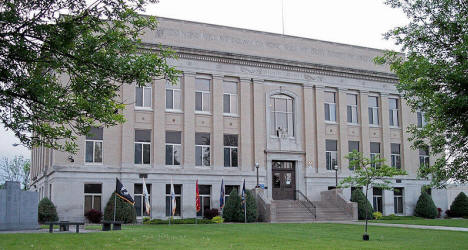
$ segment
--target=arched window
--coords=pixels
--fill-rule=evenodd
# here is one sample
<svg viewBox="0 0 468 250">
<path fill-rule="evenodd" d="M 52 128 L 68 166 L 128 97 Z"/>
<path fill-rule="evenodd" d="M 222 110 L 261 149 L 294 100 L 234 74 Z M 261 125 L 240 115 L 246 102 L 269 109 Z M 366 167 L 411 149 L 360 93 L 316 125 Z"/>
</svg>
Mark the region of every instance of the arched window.
<svg viewBox="0 0 468 250">
<path fill-rule="evenodd" d="M 292 137 L 294 136 L 294 100 L 289 96 L 282 94 L 278 94 L 270 96 L 271 115 L 270 119 L 271 127 L 271 134 L 279 137 L 283 136 Z"/>
</svg>

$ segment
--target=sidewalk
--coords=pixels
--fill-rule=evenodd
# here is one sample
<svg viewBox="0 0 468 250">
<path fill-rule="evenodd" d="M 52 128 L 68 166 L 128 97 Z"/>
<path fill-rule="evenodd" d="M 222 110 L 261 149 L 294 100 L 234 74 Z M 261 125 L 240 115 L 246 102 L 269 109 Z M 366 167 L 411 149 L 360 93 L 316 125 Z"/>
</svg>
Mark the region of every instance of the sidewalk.
<svg viewBox="0 0 468 250">
<path fill-rule="evenodd" d="M 393 227 L 406 228 L 421 229 L 442 230 L 451 231 L 455 231 L 468 232 L 468 228 L 458 227 L 435 226 L 418 225 L 402 224 L 395 224 L 375 223 L 368 223 L 369 226 L 376 226 Z M 319 221 L 315 223 L 331 223 L 342 224 L 361 225 L 365 225 L 365 222 L 349 221 Z"/>
</svg>

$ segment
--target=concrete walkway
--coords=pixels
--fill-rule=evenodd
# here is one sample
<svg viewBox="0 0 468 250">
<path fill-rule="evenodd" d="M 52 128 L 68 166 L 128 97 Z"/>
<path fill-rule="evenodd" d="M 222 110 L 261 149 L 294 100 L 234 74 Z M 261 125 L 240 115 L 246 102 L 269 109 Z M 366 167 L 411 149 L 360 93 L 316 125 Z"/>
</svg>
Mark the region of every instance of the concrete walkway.
<svg viewBox="0 0 468 250">
<path fill-rule="evenodd" d="M 442 230 L 451 231 L 455 231 L 468 232 L 468 228 L 458 227 L 435 226 L 420 225 L 402 224 L 396 224 L 376 223 L 368 223 L 369 226 L 376 226 L 391 227 L 406 228 L 421 229 Z M 349 221 L 319 221 L 316 223 L 333 223 L 342 224 L 361 225 L 365 225 L 365 222 Z"/>
</svg>

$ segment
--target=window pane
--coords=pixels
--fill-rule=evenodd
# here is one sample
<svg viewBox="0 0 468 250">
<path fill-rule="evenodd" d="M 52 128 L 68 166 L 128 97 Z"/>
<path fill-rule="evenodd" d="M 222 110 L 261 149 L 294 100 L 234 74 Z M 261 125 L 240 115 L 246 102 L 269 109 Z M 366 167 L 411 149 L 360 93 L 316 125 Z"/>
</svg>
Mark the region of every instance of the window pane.
<svg viewBox="0 0 468 250">
<path fill-rule="evenodd" d="M 224 165 L 225 167 L 229 167 L 231 166 L 230 153 L 230 148 L 224 148 Z"/>
<path fill-rule="evenodd" d="M 181 144 L 181 132 L 179 131 L 166 131 L 166 143 L 179 144 Z"/>
<path fill-rule="evenodd" d="M 102 142 L 95 142 L 95 152 L 94 156 L 95 156 L 94 162 L 99 163 L 103 162 L 102 161 Z"/>
<path fill-rule="evenodd" d="M 171 90 L 166 90 L 166 109 L 171 109 L 175 108 L 173 106 L 173 91 Z"/>
<path fill-rule="evenodd" d="M 347 97 L 347 104 L 350 105 L 357 105 L 357 95 L 352 94 L 348 94 Z"/>
<path fill-rule="evenodd" d="M 97 195 L 95 196 L 94 197 L 94 201 L 93 208 L 99 211 L 101 211 L 101 196 Z"/>
<path fill-rule="evenodd" d="M 143 147 L 143 164 L 150 164 L 150 145 L 148 144 L 144 144 Z"/>
<path fill-rule="evenodd" d="M 202 195 L 210 195 L 211 191 L 211 185 L 199 185 L 199 194 Z"/>
<path fill-rule="evenodd" d="M 195 148 L 195 152 L 196 166 L 202 166 L 202 148 L 200 146 L 196 146 Z"/>
<path fill-rule="evenodd" d="M 371 142 L 370 145 L 370 152 L 373 153 L 380 153 L 380 143 L 375 142 Z"/>
<path fill-rule="evenodd" d="M 210 93 L 204 93 L 203 96 L 203 111 L 208 111 L 212 110 L 210 108 Z"/>
<path fill-rule="evenodd" d="M 181 147 L 180 145 L 176 145 L 175 147 L 174 145 L 174 153 L 173 151 L 174 157 L 174 161 L 173 165 L 180 165 L 181 159 Z"/>
<path fill-rule="evenodd" d="M 353 122 L 352 115 L 352 108 L 351 106 L 347 106 L 347 120 L 350 124 L 351 123 Z"/>
<path fill-rule="evenodd" d="M 335 140 L 326 140 L 326 151 L 337 151 L 337 141 Z"/>
<path fill-rule="evenodd" d="M 136 212 L 136 216 L 142 216 L 142 196 L 140 195 L 135 195 L 134 198 L 135 203 L 134 205 Z"/>
<path fill-rule="evenodd" d="M 233 135 L 225 134 L 224 137 L 224 146 L 238 146 L 238 135 Z"/>
<path fill-rule="evenodd" d="M 141 107 L 143 106 L 143 88 L 141 87 L 136 87 L 136 96 L 135 105 Z"/>
<path fill-rule="evenodd" d="M 195 86 L 196 90 L 205 91 L 210 91 L 210 81 L 209 79 L 205 79 L 197 78 L 195 84 Z"/>
<path fill-rule="evenodd" d="M 226 94 L 224 94 L 223 97 L 223 112 L 225 113 L 229 113 L 231 112 L 230 107 L 230 96 Z"/>
<path fill-rule="evenodd" d="M 102 185 L 100 184 L 84 184 L 84 193 L 101 193 L 102 191 Z"/>
<path fill-rule="evenodd" d="M 195 95 L 195 110 L 200 111 L 202 111 L 202 93 L 200 92 L 196 92 Z"/>
<path fill-rule="evenodd" d="M 328 103 L 335 103 L 335 92 L 324 92 L 325 94 L 325 99 L 324 101 Z"/>
<path fill-rule="evenodd" d="M 223 83 L 223 85 L 224 93 L 237 94 L 237 83 L 235 82 L 229 82 L 227 81 Z"/>
<path fill-rule="evenodd" d="M 151 107 L 152 98 L 151 94 L 152 96 L 152 89 L 150 88 L 144 88 L 144 106 L 147 107 Z"/>
<path fill-rule="evenodd" d="M 332 104 L 330 106 L 330 121 L 336 121 L 336 105 Z"/>
<path fill-rule="evenodd" d="M 392 143 L 391 144 L 391 153 L 394 154 L 400 154 L 400 144 Z"/>
<path fill-rule="evenodd" d="M 359 152 L 359 141 L 348 141 L 349 152 L 353 152 L 354 150 L 358 152 Z"/>
<path fill-rule="evenodd" d="M 379 113 L 378 109 L 374 109 L 373 116 L 374 123 L 372 123 L 378 125 L 379 123 Z"/>
<path fill-rule="evenodd" d="M 210 134 L 208 133 L 196 133 L 195 136 L 195 144 L 198 145 L 210 145 Z"/>
<path fill-rule="evenodd" d="M 325 103 L 324 106 L 325 115 L 325 119 L 326 121 L 330 121 L 330 105 L 327 103 Z"/>
<path fill-rule="evenodd" d="M 135 144 L 135 154 L 134 156 L 135 160 L 135 164 L 142 164 L 142 144 L 136 143 Z"/>
<path fill-rule="evenodd" d="M 181 91 L 174 91 L 173 94 L 174 103 L 174 107 L 173 108 L 177 110 L 181 110 L 182 109 L 181 106 Z"/>
<path fill-rule="evenodd" d="M 86 156 L 85 158 L 86 162 L 93 162 L 93 148 L 94 142 L 92 141 L 86 141 Z"/>
<path fill-rule="evenodd" d="M 368 101 L 369 107 L 378 107 L 378 97 L 369 97 Z"/>
<path fill-rule="evenodd" d="M 233 114 L 237 114 L 237 110 L 238 106 L 237 101 L 237 95 L 231 95 L 230 98 L 231 103 L 230 107 L 231 111 L 229 111 Z"/>
<path fill-rule="evenodd" d="M 396 109 L 398 108 L 397 99 L 391 98 L 389 100 L 389 108 L 392 109 Z"/>
<path fill-rule="evenodd" d="M 165 158 L 166 165 L 173 165 L 173 146 L 171 145 L 166 145 L 166 152 L 165 157 L 166 159 Z"/>
<path fill-rule="evenodd" d="M 203 154 L 203 165 L 205 166 L 209 166 L 211 165 L 210 160 L 210 147 L 205 147 L 203 151 L 204 151 Z"/>
<path fill-rule="evenodd" d="M 85 195 L 85 200 L 84 209 L 85 213 L 90 210 L 92 209 L 92 196 L 90 195 Z"/>
<path fill-rule="evenodd" d="M 238 152 L 237 148 L 233 148 L 231 152 L 232 156 L 232 167 L 237 167 L 238 165 Z"/>
<path fill-rule="evenodd" d="M 417 126 L 421 128 L 422 126 L 422 114 L 421 112 L 417 112 Z"/>
<path fill-rule="evenodd" d="M 182 185 L 180 184 L 174 184 L 174 191 L 175 195 L 181 195 Z M 170 192 L 170 184 L 166 184 L 166 194 L 168 194 L 169 196 Z"/>
<path fill-rule="evenodd" d="M 287 100 L 282 98 L 275 98 L 275 111 L 277 111 L 286 112 L 287 110 Z"/>
<path fill-rule="evenodd" d="M 279 128 L 283 129 L 284 133 L 285 132 L 287 131 L 287 114 L 285 113 L 276 113 L 276 126 Z"/>
<path fill-rule="evenodd" d="M 288 135 L 290 136 L 294 136 L 294 131 L 293 118 L 293 114 L 289 113 L 287 115 L 288 131 Z"/>
<path fill-rule="evenodd" d="M 151 142 L 151 130 L 135 130 L 135 142 Z"/>
<path fill-rule="evenodd" d="M 141 184 L 134 184 L 134 194 L 143 194 L 143 185 Z"/>
<path fill-rule="evenodd" d="M 86 139 L 95 140 L 103 140 L 103 129 L 102 127 L 96 128 L 98 127 L 91 127 L 89 132 L 87 136 L 86 135 Z"/>
</svg>

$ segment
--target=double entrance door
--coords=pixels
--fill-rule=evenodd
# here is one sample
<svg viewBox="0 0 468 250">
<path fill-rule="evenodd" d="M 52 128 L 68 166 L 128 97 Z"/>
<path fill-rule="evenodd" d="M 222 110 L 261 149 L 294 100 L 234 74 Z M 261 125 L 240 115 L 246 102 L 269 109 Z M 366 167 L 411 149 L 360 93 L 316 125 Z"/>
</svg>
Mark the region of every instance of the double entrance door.
<svg viewBox="0 0 468 250">
<path fill-rule="evenodd" d="M 274 200 L 293 200 L 295 197 L 295 190 L 296 186 L 295 179 L 295 162 L 291 161 L 272 161 L 272 195 Z"/>
</svg>

